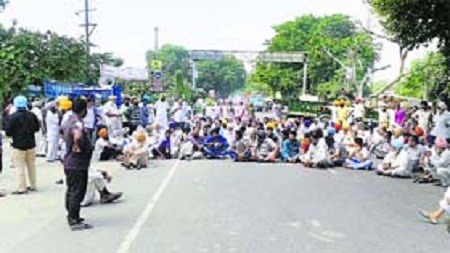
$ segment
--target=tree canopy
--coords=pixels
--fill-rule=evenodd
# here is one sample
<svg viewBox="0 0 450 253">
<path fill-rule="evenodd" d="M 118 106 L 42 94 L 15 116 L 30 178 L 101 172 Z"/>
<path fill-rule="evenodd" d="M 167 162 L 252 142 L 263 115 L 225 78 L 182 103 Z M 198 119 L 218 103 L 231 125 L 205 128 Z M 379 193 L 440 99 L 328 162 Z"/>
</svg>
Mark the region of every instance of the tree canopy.
<svg viewBox="0 0 450 253">
<path fill-rule="evenodd" d="M 246 73 L 244 64 L 233 56 L 225 56 L 217 61 L 201 61 L 197 63 L 197 68 L 199 75 L 197 81 L 197 87 L 206 91 L 211 89 L 215 90 L 221 96 L 227 96 L 236 90 L 244 87 L 246 80 Z M 149 65 L 151 60 L 160 60 L 163 64 L 163 82 L 168 89 L 176 93 L 180 96 L 187 92 L 187 84 L 192 79 L 189 61 L 189 51 L 182 46 L 167 44 L 162 46 L 158 52 L 152 51 L 148 51 L 146 55 Z"/>
<path fill-rule="evenodd" d="M 382 19 L 381 23 L 392 36 L 403 46 L 409 50 L 417 48 L 421 45 L 427 45 L 435 39 L 439 41 L 439 47 L 448 60 L 450 57 L 450 19 L 447 14 L 450 13 L 450 1 L 423 0 L 419 1 L 374 0 L 368 0 L 374 10 Z"/>
<path fill-rule="evenodd" d="M 65 36 L 62 36 L 50 31 L 42 33 L 19 28 L 14 24 L 11 28 L 7 29 L 0 25 L 0 95 L 13 94 L 25 90 L 28 85 L 32 84 L 37 85 L 41 85 L 44 80 L 48 79 L 63 82 L 87 82 L 86 76 L 87 56 L 85 44 L 83 41 Z M 118 66 L 124 62 L 121 59 L 115 58 L 109 53 L 104 54 L 92 54 L 89 68 L 91 79 L 95 82 L 99 76 L 99 69 L 101 64 L 114 65 Z"/>
<path fill-rule="evenodd" d="M 246 82 L 246 76 L 247 76 L 244 64 L 234 56 L 223 56 L 221 60 L 215 61 L 202 61 L 198 62 L 198 67 L 199 76 L 197 82 L 197 87 L 202 88 L 206 91 L 211 90 L 215 90 L 217 95 L 220 97 L 226 97 L 233 93 L 234 91 L 243 89 Z"/>
<path fill-rule="evenodd" d="M 400 95 L 422 99 L 437 99 L 441 93 L 448 89 L 446 82 L 446 60 L 442 53 L 430 53 L 423 59 L 415 61 L 412 63 L 410 72 L 396 87 L 394 91 Z"/>
<path fill-rule="evenodd" d="M 374 48 L 372 39 L 369 34 L 357 31 L 355 25 L 348 16 L 338 14 L 329 16 L 317 17 L 310 15 L 303 16 L 274 27 L 276 34 L 269 42 L 268 51 L 272 52 L 283 51 L 298 51 L 307 52 L 309 65 L 308 72 L 308 92 L 314 94 L 333 96 L 337 95 L 346 82 L 345 67 L 355 67 L 357 79 L 348 85 L 347 89 L 355 91 L 357 83 L 361 80 L 368 68 L 372 67 L 378 56 Z M 281 63 L 259 63 L 255 72 L 250 78 L 250 82 L 268 85 L 272 88 L 273 92 L 280 91 L 284 97 L 297 97 L 301 91 L 303 76 L 303 64 Z"/>
</svg>

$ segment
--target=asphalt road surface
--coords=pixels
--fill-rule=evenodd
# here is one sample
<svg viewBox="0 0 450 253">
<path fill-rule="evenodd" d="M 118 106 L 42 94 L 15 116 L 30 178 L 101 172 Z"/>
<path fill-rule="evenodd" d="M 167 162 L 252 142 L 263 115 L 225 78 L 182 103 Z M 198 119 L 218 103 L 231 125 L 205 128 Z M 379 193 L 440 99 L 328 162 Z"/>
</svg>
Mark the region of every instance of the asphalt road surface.
<svg viewBox="0 0 450 253">
<path fill-rule="evenodd" d="M 115 176 L 109 188 L 114 191 L 124 191 L 124 198 L 121 202 L 109 205 L 96 205 L 83 209 L 82 214 L 95 229 L 89 231 L 71 232 L 65 222 L 65 211 L 63 207 L 64 187 L 53 183 L 63 175 L 59 164 L 47 164 L 40 159 L 38 164 L 39 192 L 23 196 L 10 196 L 0 199 L 0 252 L 22 253 L 77 252 L 101 253 L 150 252 L 162 253 L 177 252 L 187 253 L 244 252 L 256 253 L 309 252 L 421 252 L 448 253 L 450 248 L 450 235 L 446 231 L 445 221 L 438 225 L 428 225 L 417 214 L 417 208 L 434 209 L 445 190 L 433 186 L 412 184 L 410 180 L 398 180 L 378 177 L 370 172 L 357 172 L 338 169 L 327 171 L 304 169 L 300 165 L 237 163 L 229 161 L 152 161 L 153 167 L 142 171 L 125 171 L 116 163 L 103 163 L 100 168 L 109 170 Z M 7 169 L 0 179 L 0 187 L 14 191 L 15 178 L 12 169 Z"/>
</svg>

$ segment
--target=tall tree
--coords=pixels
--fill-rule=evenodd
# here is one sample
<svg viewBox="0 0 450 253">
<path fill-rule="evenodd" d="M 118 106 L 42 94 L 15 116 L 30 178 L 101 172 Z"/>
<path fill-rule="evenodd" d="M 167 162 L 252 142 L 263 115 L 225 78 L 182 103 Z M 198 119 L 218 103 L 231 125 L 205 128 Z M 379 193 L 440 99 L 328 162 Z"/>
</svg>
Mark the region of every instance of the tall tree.
<svg viewBox="0 0 450 253">
<path fill-rule="evenodd" d="M 76 39 L 63 36 L 57 34 L 49 31 L 45 33 L 36 32 L 23 29 L 17 27 L 17 23 L 14 23 L 12 27 L 7 30 L 0 25 L 0 95 L 11 95 L 26 90 L 27 86 L 31 84 L 40 85 L 44 80 L 48 79 L 63 82 L 86 82 L 85 70 L 86 62 L 86 51 L 84 42 Z M 120 59 L 114 58 L 111 54 L 97 55 L 94 53 L 90 71 L 98 76 L 98 67 L 100 63 L 121 63 Z"/>
<path fill-rule="evenodd" d="M 244 64 L 239 60 L 233 56 L 223 56 L 221 60 L 215 61 L 202 61 L 198 63 L 198 68 L 199 76 L 197 82 L 197 86 L 204 89 L 206 91 L 211 90 L 215 90 L 219 97 L 226 97 L 236 90 L 243 89 L 246 81 L 246 72 Z"/>
<path fill-rule="evenodd" d="M 176 85 L 177 73 L 181 72 L 181 77 L 186 81 L 189 77 L 189 51 L 183 47 L 178 45 L 164 44 L 158 52 L 152 51 L 147 51 L 146 56 L 148 64 L 153 60 L 158 60 L 162 61 L 163 67 L 163 83 L 167 86 L 171 86 Z"/>
<path fill-rule="evenodd" d="M 432 99 L 436 99 L 445 93 L 448 93 L 448 85 L 446 81 L 446 70 L 447 70 L 445 57 L 440 53 L 430 53 L 423 59 L 415 61 L 412 64 L 410 72 L 395 88 L 396 93 L 401 95 L 423 99 L 427 100 Z"/>
<path fill-rule="evenodd" d="M 376 12 L 382 19 L 381 23 L 392 36 L 409 50 L 415 49 L 422 45 L 427 45 L 437 38 L 440 49 L 447 60 L 447 65 L 450 65 L 450 20 L 448 16 L 450 12 L 450 1 L 423 0 L 419 1 L 405 1 L 383 0 L 368 0 Z"/>
<path fill-rule="evenodd" d="M 276 34 L 269 42 L 268 51 L 272 52 L 283 51 L 300 51 L 307 52 L 309 65 L 308 74 L 309 93 L 336 96 L 341 87 L 346 83 L 346 72 L 342 66 L 348 66 L 356 70 L 356 79 L 348 83 L 348 90 L 356 90 L 356 86 L 367 71 L 368 68 L 372 68 L 377 56 L 371 36 L 366 33 L 357 31 L 355 25 L 348 16 L 338 14 L 329 16 L 317 17 L 310 15 L 303 16 L 274 27 Z M 281 91 L 283 97 L 296 97 L 300 94 L 303 77 L 303 64 L 271 63 L 260 63 L 251 78 L 253 82 L 268 84 L 275 91 Z"/>
</svg>

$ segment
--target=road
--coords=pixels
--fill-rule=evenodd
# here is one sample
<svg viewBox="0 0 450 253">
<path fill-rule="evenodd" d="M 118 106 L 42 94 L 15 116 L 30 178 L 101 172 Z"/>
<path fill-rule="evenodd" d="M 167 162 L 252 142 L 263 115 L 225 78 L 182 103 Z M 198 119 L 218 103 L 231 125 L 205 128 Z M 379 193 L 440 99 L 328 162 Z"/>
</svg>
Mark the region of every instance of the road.
<svg viewBox="0 0 450 253">
<path fill-rule="evenodd" d="M 447 252 L 450 247 L 450 238 L 444 223 L 435 226 L 427 224 L 416 215 L 417 207 L 434 209 L 444 190 L 430 185 L 414 185 L 408 180 L 380 178 L 369 172 L 356 172 L 339 169 L 328 171 L 304 169 L 300 165 L 237 163 L 229 161 L 153 161 L 152 168 L 140 171 L 124 171 L 115 163 L 105 163 L 100 166 L 115 175 L 110 189 L 125 191 L 125 197 L 121 202 L 110 205 L 96 205 L 83 209 L 82 215 L 96 228 L 90 231 L 70 232 L 65 222 L 65 212 L 63 208 L 64 187 L 53 183 L 62 176 L 60 165 L 38 161 L 40 191 L 26 196 L 9 196 L 0 200 L 0 252 L 22 253 L 77 252 L 102 253 L 121 252 L 155 252 L 159 253 L 178 252 L 188 253 L 209 252 L 343 252 Z M 13 191 L 14 183 L 13 170 L 6 169 L 0 180 L 0 186 Z"/>
</svg>

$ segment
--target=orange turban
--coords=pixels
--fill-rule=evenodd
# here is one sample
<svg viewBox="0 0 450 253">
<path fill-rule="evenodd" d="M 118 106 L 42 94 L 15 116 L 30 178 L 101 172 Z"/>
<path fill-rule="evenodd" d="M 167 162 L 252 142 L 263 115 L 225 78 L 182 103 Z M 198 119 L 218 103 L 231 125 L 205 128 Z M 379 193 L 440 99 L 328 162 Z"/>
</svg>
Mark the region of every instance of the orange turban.
<svg viewBox="0 0 450 253">
<path fill-rule="evenodd" d="M 100 136 L 98 137 L 105 138 L 108 136 L 108 130 L 106 128 L 102 128 L 99 132 L 98 134 Z"/>
</svg>

